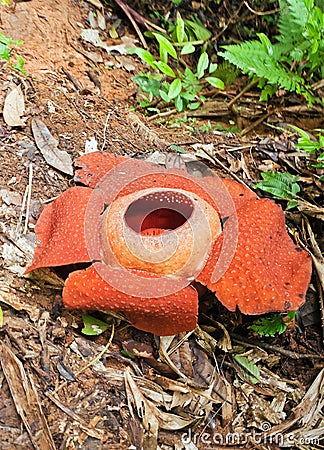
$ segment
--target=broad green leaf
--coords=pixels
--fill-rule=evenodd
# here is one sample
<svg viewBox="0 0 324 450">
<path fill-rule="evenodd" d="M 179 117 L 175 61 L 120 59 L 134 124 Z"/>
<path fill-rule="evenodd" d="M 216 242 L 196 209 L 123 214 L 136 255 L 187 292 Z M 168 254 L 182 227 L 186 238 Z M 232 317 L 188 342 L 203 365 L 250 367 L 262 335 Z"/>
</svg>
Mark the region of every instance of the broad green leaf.
<svg viewBox="0 0 324 450">
<path fill-rule="evenodd" d="M 189 42 L 190 43 L 186 43 L 183 47 L 181 51 L 181 55 L 185 55 L 188 54 L 193 53 L 195 52 L 195 48 L 194 45 Z"/>
<path fill-rule="evenodd" d="M 209 68 L 209 73 L 212 73 L 218 68 L 218 64 L 216 63 L 210 63 Z"/>
<path fill-rule="evenodd" d="M 182 87 L 182 83 L 180 79 L 179 78 L 175 78 L 170 85 L 168 93 L 168 97 L 171 99 L 175 98 L 176 97 L 180 94 Z"/>
<path fill-rule="evenodd" d="M 176 59 L 178 59 L 176 51 L 174 47 L 170 41 L 159 33 L 153 32 L 153 34 L 159 43 L 160 44 L 160 48 L 164 49 L 169 55 Z"/>
<path fill-rule="evenodd" d="M 294 201 L 289 201 L 287 205 L 286 210 L 288 210 L 294 208 L 298 205 L 298 202 Z"/>
<path fill-rule="evenodd" d="M 177 111 L 181 112 L 183 109 L 183 101 L 180 95 L 177 98 L 176 96 L 175 102 L 175 106 L 177 110 Z"/>
<path fill-rule="evenodd" d="M 147 108 L 150 104 L 151 106 L 151 103 L 153 102 L 149 101 L 150 100 L 146 98 L 145 100 L 143 99 L 139 99 L 138 102 L 141 108 Z"/>
<path fill-rule="evenodd" d="M 188 106 L 188 109 L 192 110 L 196 110 L 197 109 L 201 106 L 201 102 L 192 102 L 194 103 L 190 103 L 186 106 Z"/>
<path fill-rule="evenodd" d="M 175 78 L 176 76 L 172 68 L 167 64 L 161 61 L 157 61 L 155 65 L 155 67 L 161 71 L 163 73 L 171 77 Z"/>
<path fill-rule="evenodd" d="M 184 74 L 184 78 L 187 83 L 188 81 L 188 84 L 194 84 L 198 83 L 198 80 L 196 75 L 187 67 L 186 68 Z"/>
<path fill-rule="evenodd" d="M 134 81 L 139 87 L 143 92 L 151 94 L 155 97 L 159 95 L 159 91 L 161 84 L 159 81 L 153 78 L 149 78 L 146 76 L 139 76 L 141 75 L 132 77 L 132 81 Z"/>
<path fill-rule="evenodd" d="M 83 315 L 82 317 L 84 324 L 84 328 L 81 330 L 83 334 L 88 335 L 99 335 L 101 334 L 108 329 L 108 324 L 100 320 L 88 315 Z"/>
<path fill-rule="evenodd" d="M 316 154 L 324 145 L 324 136 L 318 135 L 319 139 L 318 141 L 314 141 L 309 134 L 305 131 L 298 127 L 293 125 L 289 125 L 291 128 L 298 132 L 301 136 L 298 140 L 298 142 L 295 147 L 310 154 Z"/>
<path fill-rule="evenodd" d="M 14 68 L 21 72 L 21 73 L 26 74 L 26 70 L 24 68 L 24 60 L 20 55 L 16 54 L 15 56 L 17 60 L 17 63 L 11 66 Z"/>
<path fill-rule="evenodd" d="M 294 125 L 289 124 L 289 127 L 293 129 L 299 133 L 300 135 L 306 139 L 310 139 L 310 137 L 308 133 L 302 129 Z"/>
<path fill-rule="evenodd" d="M 220 79 L 216 77 L 205 77 L 206 81 L 213 86 L 219 89 L 224 89 L 224 82 Z"/>
<path fill-rule="evenodd" d="M 176 32 L 177 42 L 181 44 L 184 40 L 185 36 L 185 31 L 184 22 L 179 12 L 177 12 L 176 27 Z"/>
<path fill-rule="evenodd" d="M 238 355 L 234 355 L 234 360 L 239 364 L 240 368 L 243 373 L 244 377 L 254 384 L 258 383 L 260 379 L 260 372 L 256 364 L 249 360 L 247 357 Z"/>
<path fill-rule="evenodd" d="M 164 102 L 168 103 L 172 100 L 168 97 L 167 93 L 162 90 L 160 90 L 159 93 L 161 97 Z"/>
<path fill-rule="evenodd" d="M 137 47 L 133 47 L 135 48 L 129 48 L 127 51 L 128 54 L 135 54 L 141 58 L 142 60 L 143 61 L 147 63 L 148 65 L 153 66 L 153 65 L 156 60 L 154 56 L 151 53 L 144 49 Z"/>
<path fill-rule="evenodd" d="M 10 50 L 8 46 L 2 43 L 0 43 L 0 59 L 8 61 L 10 60 Z"/>
<path fill-rule="evenodd" d="M 300 187 L 297 182 L 300 176 L 294 176 L 287 172 L 265 172 L 260 174 L 263 180 L 255 184 L 256 187 L 275 196 L 276 197 L 286 199 L 296 199 L 296 194 L 300 192 Z"/>
<path fill-rule="evenodd" d="M 189 91 L 185 91 L 181 93 L 181 97 L 185 100 L 189 102 L 193 101 L 196 97 L 196 95 L 188 92 Z"/>
<path fill-rule="evenodd" d="M 184 149 L 181 147 L 174 144 L 171 144 L 169 148 L 170 148 L 170 150 L 179 152 L 180 153 L 185 153 L 185 149 Z"/>
<path fill-rule="evenodd" d="M 209 62 L 209 58 L 207 53 L 205 52 L 203 52 L 200 56 L 197 66 L 197 72 L 196 72 L 198 80 L 199 79 L 201 79 L 204 75 L 205 70 L 208 68 Z"/>
<path fill-rule="evenodd" d="M 201 22 L 200 22 L 197 18 L 195 23 L 195 21 L 185 20 L 185 25 L 192 30 L 197 40 L 207 41 L 211 36 L 213 34 L 203 26 Z"/>
<path fill-rule="evenodd" d="M 13 41 L 11 38 L 7 37 L 1 32 L 0 33 L 0 43 L 2 43 L 6 45 L 10 45 L 14 42 Z"/>
<path fill-rule="evenodd" d="M 159 51 L 160 61 L 166 64 L 167 64 L 168 60 L 168 53 L 166 49 L 162 46 L 160 44 L 159 49 Z"/>
</svg>

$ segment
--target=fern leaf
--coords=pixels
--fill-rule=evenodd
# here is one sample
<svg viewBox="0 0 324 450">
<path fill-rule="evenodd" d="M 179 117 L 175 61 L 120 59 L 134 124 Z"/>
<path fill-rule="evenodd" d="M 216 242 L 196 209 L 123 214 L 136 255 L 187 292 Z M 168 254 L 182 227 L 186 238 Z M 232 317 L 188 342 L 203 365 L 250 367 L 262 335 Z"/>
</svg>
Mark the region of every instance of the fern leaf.
<svg viewBox="0 0 324 450">
<path fill-rule="evenodd" d="M 237 45 L 232 45 L 224 46 L 226 51 L 218 53 L 226 59 L 226 60 L 240 68 L 244 73 L 266 79 L 269 84 L 276 85 L 280 88 L 284 88 L 290 91 L 300 92 L 303 79 L 297 75 L 288 70 L 284 67 L 280 67 L 277 57 L 278 56 L 274 46 L 269 47 L 269 42 L 266 47 L 263 42 L 254 40 L 252 41 L 247 41 Z"/>
<path fill-rule="evenodd" d="M 309 4 L 307 9 L 305 0 L 280 0 L 279 3 L 281 9 L 280 20 L 279 18 L 278 28 L 280 32 L 280 36 L 277 37 L 278 41 L 284 44 L 288 45 L 288 43 L 297 41 L 301 38 L 302 34 L 305 30 L 306 24 L 308 20 L 309 11 L 313 6 L 313 0 L 310 0 Z"/>
</svg>

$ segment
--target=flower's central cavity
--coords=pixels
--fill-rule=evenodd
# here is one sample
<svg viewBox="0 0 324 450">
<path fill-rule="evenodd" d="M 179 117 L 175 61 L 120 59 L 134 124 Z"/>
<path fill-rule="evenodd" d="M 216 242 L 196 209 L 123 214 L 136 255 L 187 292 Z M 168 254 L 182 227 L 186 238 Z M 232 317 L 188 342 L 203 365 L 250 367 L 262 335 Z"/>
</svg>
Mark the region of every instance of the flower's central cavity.
<svg viewBox="0 0 324 450">
<path fill-rule="evenodd" d="M 143 235 L 147 235 L 151 234 L 156 235 L 161 234 L 167 230 L 174 230 L 186 223 L 193 213 L 194 207 L 192 200 L 182 193 L 169 191 L 160 191 L 148 194 L 134 201 L 128 208 L 125 215 L 125 222 L 132 230 Z"/>
<path fill-rule="evenodd" d="M 103 261 L 112 268 L 117 266 L 129 269 L 135 269 L 153 273 L 193 279 L 204 265 L 209 252 L 210 246 L 216 235 L 222 231 L 217 211 L 193 192 L 176 189 L 160 188 L 154 189 L 148 188 L 118 198 L 111 203 L 103 216 L 102 243 L 102 251 Z"/>
</svg>

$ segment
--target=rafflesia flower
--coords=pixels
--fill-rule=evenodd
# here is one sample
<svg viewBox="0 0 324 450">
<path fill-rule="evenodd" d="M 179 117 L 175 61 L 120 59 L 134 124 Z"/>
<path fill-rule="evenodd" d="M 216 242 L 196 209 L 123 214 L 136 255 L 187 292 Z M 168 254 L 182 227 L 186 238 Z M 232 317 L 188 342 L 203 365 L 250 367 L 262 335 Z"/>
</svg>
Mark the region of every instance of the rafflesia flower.
<svg viewBox="0 0 324 450">
<path fill-rule="evenodd" d="M 197 323 L 198 293 L 191 283 L 198 282 L 210 289 L 229 310 L 233 311 L 238 307 L 243 314 L 260 314 L 272 311 L 296 310 L 305 300 L 305 295 L 311 274 L 311 259 L 307 252 L 294 244 L 287 233 L 282 209 L 271 200 L 258 198 L 251 190 L 234 181 L 213 176 L 197 179 L 180 170 L 165 169 L 151 163 L 96 151 L 81 157 L 76 162 L 78 169 L 74 179 L 85 186 L 71 187 L 44 209 L 36 225 L 37 244 L 32 264 L 26 272 L 42 267 L 67 266 L 86 262 L 88 268 L 71 272 L 65 282 L 62 299 L 67 307 L 122 312 L 136 328 L 160 335 L 170 335 L 194 329 Z"/>
</svg>

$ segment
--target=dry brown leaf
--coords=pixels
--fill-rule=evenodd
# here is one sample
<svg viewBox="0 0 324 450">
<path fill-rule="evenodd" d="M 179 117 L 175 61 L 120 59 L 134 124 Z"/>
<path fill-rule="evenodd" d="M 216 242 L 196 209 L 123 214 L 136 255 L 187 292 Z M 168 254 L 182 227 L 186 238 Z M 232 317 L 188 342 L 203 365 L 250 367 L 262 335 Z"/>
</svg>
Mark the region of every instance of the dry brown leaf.
<svg viewBox="0 0 324 450">
<path fill-rule="evenodd" d="M 45 124 L 39 119 L 33 118 L 31 124 L 32 130 L 35 140 L 37 146 L 41 152 L 44 158 L 48 164 L 64 173 L 71 175 L 73 175 L 72 161 L 70 157 L 66 151 L 62 151 L 58 150 L 58 141 L 54 138 Z"/>
<path fill-rule="evenodd" d="M 106 22 L 104 14 L 99 10 L 95 13 L 97 13 L 97 17 L 98 27 L 102 30 L 104 31 L 106 27 Z"/>
<path fill-rule="evenodd" d="M 129 407 L 131 412 L 133 412 L 132 406 L 135 406 L 138 417 L 141 419 L 144 429 L 151 433 L 151 434 L 157 438 L 159 426 L 158 420 L 154 414 L 147 399 L 145 398 L 136 384 L 131 374 L 129 369 L 125 369 L 125 384 Z"/>
<path fill-rule="evenodd" d="M 88 0 L 88 3 L 92 4 L 94 6 L 100 10 L 104 9 L 103 8 L 103 6 L 100 0 Z"/>
<path fill-rule="evenodd" d="M 133 61 L 135 61 L 129 57 L 122 55 L 115 55 L 115 58 L 117 62 L 116 67 L 119 65 L 127 71 L 130 72 L 132 72 L 136 70 L 136 67 Z"/>
<path fill-rule="evenodd" d="M 0 189 L 0 196 L 5 203 L 9 206 L 10 205 L 21 206 L 22 204 L 22 196 L 20 193 L 6 189 Z"/>
<path fill-rule="evenodd" d="M 132 112 L 129 112 L 128 116 L 127 114 L 127 119 L 132 128 L 141 136 L 145 139 L 147 139 L 151 145 L 159 145 L 164 146 L 168 143 L 163 139 L 162 139 L 152 130 L 143 123 L 137 115 Z"/>
<path fill-rule="evenodd" d="M 5 234 L 8 238 L 7 242 L 2 245 L 1 251 L 1 255 L 4 261 L 3 265 L 9 270 L 13 273 L 16 273 L 22 276 L 26 268 L 26 264 L 30 264 L 32 259 L 34 248 L 34 243 L 27 236 L 23 235 L 16 236 L 12 230 L 5 230 Z"/>
<path fill-rule="evenodd" d="M 4 104 L 3 111 L 3 116 L 4 120 L 8 126 L 14 127 L 18 127 L 25 126 L 25 121 L 21 117 L 25 112 L 25 107 L 24 96 L 20 86 L 16 86 L 7 94 Z"/>
<path fill-rule="evenodd" d="M 209 156 L 214 154 L 214 144 L 210 144 L 196 143 L 197 144 L 193 144 L 192 146 L 195 151 L 195 156 L 198 157 L 208 160 L 214 164 L 215 163 L 214 159 L 211 156 Z"/>
<path fill-rule="evenodd" d="M 179 153 L 168 153 L 167 152 L 165 165 L 167 169 L 178 169 L 182 170 L 187 171 L 185 162 L 184 161 L 182 157 Z"/>
<path fill-rule="evenodd" d="M 212 358 L 214 354 L 217 347 L 221 349 L 225 352 L 231 351 L 232 347 L 231 340 L 228 332 L 225 327 L 220 323 L 214 320 L 213 325 L 220 328 L 222 333 L 222 337 L 218 341 L 211 336 L 208 332 L 197 326 L 195 330 L 195 335 L 197 342 L 206 352 Z"/>
<path fill-rule="evenodd" d="M 26 311 L 30 317 L 31 321 L 34 322 L 39 319 L 40 313 L 39 308 L 34 305 L 31 306 L 30 303 L 22 301 L 11 286 L 2 284 L 0 286 L 0 301 L 6 304 L 11 307 L 17 311 Z"/>
<path fill-rule="evenodd" d="M 79 424 L 80 428 L 86 433 L 90 436 L 100 440 L 103 438 L 104 431 L 100 429 L 96 429 L 95 427 L 88 423 L 80 417 L 80 415 L 76 413 L 63 403 L 55 396 L 49 391 L 46 391 L 45 394 L 52 402 L 66 414 Z M 38 450 L 43 450 L 48 447 L 43 447 Z"/>
<path fill-rule="evenodd" d="M 324 398 L 324 368 L 319 373 L 299 404 L 293 409 L 291 415 L 284 421 L 280 424 L 276 425 L 266 432 L 259 435 L 260 441 L 265 442 L 267 439 L 271 439 L 271 442 L 280 442 L 280 447 L 285 447 L 292 448 L 292 446 L 302 449 L 307 448 L 308 449 L 316 447 L 324 437 L 324 422 L 323 418 Z M 296 430 L 296 424 L 298 424 L 298 428 Z M 307 443 L 306 448 L 305 443 Z"/>
<path fill-rule="evenodd" d="M 92 29 L 84 29 L 81 33 L 81 38 L 85 41 L 90 43 L 96 47 L 102 48 L 106 50 L 109 54 L 113 51 L 120 53 L 122 55 L 127 55 L 127 49 L 134 46 L 137 40 L 127 36 L 124 36 L 120 39 L 121 43 L 116 45 L 108 46 L 101 38 L 98 30 Z"/>
<path fill-rule="evenodd" d="M 26 373 L 22 364 L 12 351 L 8 342 L 0 344 L 0 360 L 3 372 L 5 376 L 18 413 L 19 414 L 33 444 L 35 450 L 55 450 L 56 447 L 43 411 L 35 388 L 31 376 Z"/>
<path fill-rule="evenodd" d="M 148 431 L 157 437 L 159 427 L 168 430 L 179 430 L 195 422 L 199 418 L 190 416 L 178 416 L 178 415 L 163 411 L 155 405 L 155 403 L 144 396 L 141 390 L 136 383 L 128 368 L 125 372 L 125 379 L 126 391 L 128 395 L 129 405 L 131 410 L 132 404 L 135 404 L 137 415 L 141 419 L 144 429 Z M 159 392 L 151 392 L 150 394 L 146 388 L 145 392 L 147 396 L 151 396 L 155 401 L 158 397 L 155 395 Z M 158 406 L 164 406 L 165 399 L 163 399 L 163 403 Z"/>
</svg>

